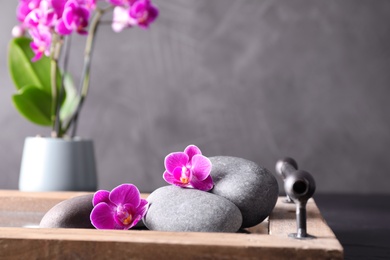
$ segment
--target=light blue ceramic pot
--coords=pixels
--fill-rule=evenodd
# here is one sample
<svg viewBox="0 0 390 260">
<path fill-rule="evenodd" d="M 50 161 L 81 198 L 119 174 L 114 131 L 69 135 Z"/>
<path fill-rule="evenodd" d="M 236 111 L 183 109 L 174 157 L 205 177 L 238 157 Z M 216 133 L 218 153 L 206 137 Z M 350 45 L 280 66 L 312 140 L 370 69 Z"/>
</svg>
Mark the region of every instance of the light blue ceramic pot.
<svg viewBox="0 0 390 260">
<path fill-rule="evenodd" d="M 79 138 L 69 139 L 33 137 L 27 137 L 25 141 L 21 165 L 19 184 L 20 191 L 96 191 L 97 187 L 97 177 L 93 141 Z"/>
</svg>

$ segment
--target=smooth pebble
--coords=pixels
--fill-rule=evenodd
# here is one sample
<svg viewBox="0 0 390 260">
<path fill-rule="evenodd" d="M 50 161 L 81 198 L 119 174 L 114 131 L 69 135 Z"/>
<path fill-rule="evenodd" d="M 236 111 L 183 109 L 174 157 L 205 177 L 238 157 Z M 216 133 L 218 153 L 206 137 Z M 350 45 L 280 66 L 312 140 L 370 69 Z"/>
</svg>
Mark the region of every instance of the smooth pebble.
<svg viewBox="0 0 390 260">
<path fill-rule="evenodd" d="M 146 227 L 152 230 L 183 232 L 237 232 L 242 224 L 242 217 L 239 209 L 230 201 L 222 197 L 203 191 L 187 188 L 182 188 L 171 185 L 160 188 L 151 193 L 148 198 L 149 208 L 144 220 Z"/>
<path fill-rule="evenodd" d="M 254 226 L 262 222 L 272 211 L 275 206 L 278 196 L 279 190 L 277 181 L 271 172 L 251 161 L 242 158 L 223 156 L 210 157 L 212 164 L 211 176 L 214 182 L 214 186 L 211 193 L 224 197 L 235 204 L 241 211 L 243 219 L 242 228 Z"/>
</svg>

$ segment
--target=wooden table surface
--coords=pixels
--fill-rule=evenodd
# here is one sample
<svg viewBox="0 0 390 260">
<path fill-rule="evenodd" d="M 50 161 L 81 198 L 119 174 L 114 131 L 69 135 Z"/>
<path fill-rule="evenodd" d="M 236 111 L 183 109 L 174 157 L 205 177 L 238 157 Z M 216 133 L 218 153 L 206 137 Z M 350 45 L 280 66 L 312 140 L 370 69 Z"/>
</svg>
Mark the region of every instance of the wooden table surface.
<svg viewBox="0 0 390 260">
<path fill-rule="evenodd" d="M 343 259 L 343 248 L 322 217 L 314 200 L 310 200 L 307 207 L 308 217 L 308 233 L 318 238 L 310 240 L 298 240 L 289 238 L 287 234 L 296 232 L 295 205 L 283 203 L 281 197 L 268 220 L 254 227 L 246 230 L 246 233 L 212 233 L 178 232 L 163 232 L 143 230 L 122 231 L 118 230 L 70 229 L 48 229 L 32 228 L 38 224 L 45 212 L 60 201 L 86 193 L 63 192 L 35 193 L 0 190 L 0 259 L 34 259 L 38 258 L 51 259 L 124 259 L 132 258 L 139 259 L 255 259 L 259 258 L 274 259 Z"/>
</svg>

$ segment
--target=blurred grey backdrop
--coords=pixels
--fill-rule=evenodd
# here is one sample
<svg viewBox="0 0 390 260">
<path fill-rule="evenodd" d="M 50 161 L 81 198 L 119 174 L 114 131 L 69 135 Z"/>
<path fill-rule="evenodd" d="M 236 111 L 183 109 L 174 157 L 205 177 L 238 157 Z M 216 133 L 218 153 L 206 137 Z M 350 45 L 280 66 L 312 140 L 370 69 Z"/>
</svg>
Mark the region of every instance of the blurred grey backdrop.
<svg viewBox="0 0 390 260">
<path fill-rule="evenodd" d="M 317 181 L 318 192 L 363 193 L 390 193 L 390 104 L 390 0 L 291 0 L 287 1 L 269 0 L 155 0 L 161 11 L 159 19 L 149 30 L 131 29 L 118 34 L 113 32 L 108 24 L 100 28 L 93 61 L 91 89 L 81 116 L 78 135 L 94 139 L 99 178 L 99 188 L 110 189 L 123 182 L 135 183 L 143 192 L 149 192 L 165 184 L 162 178 L 164 157 L 170 152 L 183 150 L 188 144 L 197 144 L 206 156 L 229 155 L 252 160 L 274 172 L 274 166 L 279 157 L 290 156 L 295 158 L 302 168 L 312 173 Z M 0 5 L 0 121 L 1 125 L 0 148 L 0 189 L 17 189 L 20 162 L 24 138 L 38 134 L 49 135 L 50 129 L 33 126 L 18 114 L 11 103 L 11 95 L 15 91 L 8 74 L 6 56 L 10 32 L 16 22 L 15 13 L 17 1 L 2 1 Z M 83 37 L 73 39 L 71 66 L 77 80 L 81 67 Z"/>
</svg>

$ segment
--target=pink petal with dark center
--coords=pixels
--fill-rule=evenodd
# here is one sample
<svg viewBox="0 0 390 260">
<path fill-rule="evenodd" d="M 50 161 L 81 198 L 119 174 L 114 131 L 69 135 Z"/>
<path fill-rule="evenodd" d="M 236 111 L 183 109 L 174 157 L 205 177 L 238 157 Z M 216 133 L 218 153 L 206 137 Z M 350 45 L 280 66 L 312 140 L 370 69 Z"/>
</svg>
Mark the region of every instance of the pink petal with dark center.
<svg viewBox="0 0 390 260">
<path fill-rule="evenodd" d="M 176 181 L 180 181 L 181 178 L 183 173 L 183 167 L 178 167 L 174 169 L 173 174 L 172 174 L 175 180 Z M 184 175 L 188 178 L 190 177 L 188 172 L 187 169 L 184 173 Z"/>
<path fill-rule="evenodd" d="M 193 156 L 197 154 L 202 154 L 200 149 L 196 146 L 194 145 L 190 145 L 185 148 L 184 153 L 186 153 L 188 155 L 189 159 L 189 161 L 191 161 Z"/>
<path fill-rule="evenodd" d="M 149 24 L 153 22 L 158 16 L 159 15 L 159 11 L 157 7 L 151 4 L 150 4 L 148 12 L 148 21 L 147 23 Z"/>
<path fill-rule="evenodd" d="M 177 180 L 174 176 L 174 175 L 166 171 L 165 171 L 163 175 L 164 180 L 168 183 L 171 184 L 182 187 L 186 187 L 190 185 L 188 184 L 183 184 L 180 180 L 180 176 Z M 181 173 L 181 170 L 182 169 L 178 168 L 178 172 L 180 170 Z"/>
<path fill-rule="evenodd" d="M 109 197 L 110 192 L 106 190 L 99 190 L 94 194 L 92 202 L 93 206 L 95 206 L 100 203 L 103 202 L 110 204 Z"/>
<path fill-rule="evenodd" d="M 133 207 L 138 207 L 140 203 L 140 193 L 137 187 L 132 184 L 121 184 L 112 190 L 109 196 L 110 201 L 118 206 L 126 204 L 131 204 L 135 206 Z"/>
<path fill-rule="evenodd" d="M 211 162 L 208 158 L 204 156 L 199 154 L 195 154 L 192 159 L 191 164 L 192 165 L 191 169 L 192 173 L 198 180 L 202 181 L 207 178 L 210 174 L 210 173 L 212 166 Z"/>
<path fill-rule="evenodd" d="M 132 224 L 131 223 L 130 228 L 136 225 L 145 215 L 148 209 L 148 202 L 146 200 L 142 199 L 141 198 L 141 202 L 139 207 L 138 207 L 136 212 L 134 216 L 135 217 Z"/>
<path fill-rule="evenodd" d="M 56 28 L 55 28 L 57 33 L 59 33 L 61 35 L 69 35 L 72 31 L 72 30 L 67 28 L 63 20 L 61 18 L 57 24 Z"/>
<path fill-rule="evenodd" d="M 175 168 L 180 167 L 180 168 L 184 166 L 189 162 L 189 158 L 188 155 L 183 152 L 175 152 L 166 156 L 164 163 L 165 165 L 166 170 L 172 174 L 175 169 Z"/>
<path fill-rule="evenodd" d="M 116 227 L 114 218 L 113 213 L 113 209 L 106 203 L 102 202 L 102 203 L 97 204 L 93 209 L 90 215 L 90 219 L 93 226 L 98 229 L 113 229 Z"/>
<path fill-rule="evenodd" d="M 205 180 L 201 181 L 194 177 L 193 179 L 192 177 L 191 183 L 192 187 L 196 189 L 204 191 L 208 191 L 212 189 L 214 185 L 211 176 L 208 176 Z"/>
<path fill-rule="evenodd" d="M 118 206 L 114 215 L 114 219 L 116 223 L 118 228 L 125 229 L 125 230 L 129 229 L 133 221 L 134 221 L 136 209 L 132 204 L 126 204 L 124 205 Z M 126 223 L 126 220 L 130 222 Z"/>
</svg>

